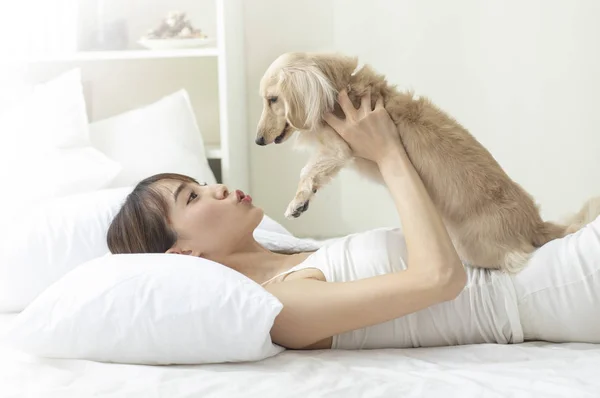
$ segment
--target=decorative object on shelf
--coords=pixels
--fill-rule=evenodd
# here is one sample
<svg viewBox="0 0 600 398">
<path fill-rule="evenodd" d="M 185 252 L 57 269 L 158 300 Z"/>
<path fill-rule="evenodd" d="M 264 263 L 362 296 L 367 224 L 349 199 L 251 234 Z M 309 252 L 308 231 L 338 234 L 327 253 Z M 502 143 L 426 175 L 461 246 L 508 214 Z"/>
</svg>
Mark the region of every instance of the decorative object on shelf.
<svg viewBox="0 0 600 398">
<path fill-rule="evenodd" d="M 139 44 L 150 49 L 194 48 L 209 45 L 215 42 L 211 39 L 199 29 L 194 28 L 184 12 L 174 11 L 170 11 L 167 15 L 156 28 L 151 29 L 140 39 Z"/>
</svg>

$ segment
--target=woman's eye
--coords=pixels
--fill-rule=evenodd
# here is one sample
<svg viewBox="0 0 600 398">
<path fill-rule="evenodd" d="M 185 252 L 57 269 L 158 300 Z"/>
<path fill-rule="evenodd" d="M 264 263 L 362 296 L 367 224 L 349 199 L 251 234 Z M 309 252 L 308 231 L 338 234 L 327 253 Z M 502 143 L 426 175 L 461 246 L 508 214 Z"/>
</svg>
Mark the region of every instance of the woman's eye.
<svg viewBox="0 0 600 398">
<path fill-rule="evenodd" d="M 272 104 L 277 102 L 278 98 L 279 97 L 272 97 L 268 98 L 269 105 L 270 104 Z"/>
<path fill-rule="evenodd" d="M 187 204 L 188 204 L 197 198 L 198 196 L 195 192 L 191 191 L 193 192 L 190 192 L 190 194 L 188 198 Z"/>
</svg>

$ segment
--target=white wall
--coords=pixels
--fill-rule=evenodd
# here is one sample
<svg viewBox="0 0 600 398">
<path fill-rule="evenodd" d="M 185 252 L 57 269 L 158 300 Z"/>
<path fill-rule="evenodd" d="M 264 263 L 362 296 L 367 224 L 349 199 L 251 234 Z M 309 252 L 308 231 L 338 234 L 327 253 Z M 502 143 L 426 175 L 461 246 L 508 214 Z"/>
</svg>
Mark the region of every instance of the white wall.
<svg viewBox="0 0 600 398">
<path fill-rule="evenodd" d="M 360 56 L 361 61 L 369 63 L 402 88 L 413 88 L 418 94 L 427 96 L 456 118 L 489 149 L 511 177 L 526 188 L 541 205 L 543 217 L 556 219 L 578 208 L 588 196 L 600 193 L 600 99 L 600 48 L 597 44 L 600 33 L 600 3 L 594 0 L 566 1 L 553 0 L 455 1 L 435 0 L 361 1 L 333 0 L 304 6 L 294 10 L 295 20 L 301 21 L 308 16 L 318 22 L 309 30 L 305 24 L 293 25 L 282 17 L 281 4 L 270 22 L 258 12 L 248 22 L 249 92 L 256 91 L 259 79 L 271 58 L 282 52 L 296 49 L 313 50 L 323 44 L 335 50 Z M 314 200 L 309 211 L 298 220 L 283 223 L 297 234 L 335 235 L 388 225 L 396 225 L 398 221 L 393 206 L 384 189 L 371 185 L 347 171 Z M 252 185 L 254 193 L 269 214 L 281 221 L 281 215 L 293 193 L 302 162 L 296 157 L 286 163 L 292 145 L 252 149 Z M 254 128 L 260 111 L 259 98 L 250 97 L 250 130 Z M 374 198 L 383 196 L 388 203 L 384 206 L 372 206 Z M 360 213 L 353 209 L 356 203 L 363 205 Z"/>
</svg>

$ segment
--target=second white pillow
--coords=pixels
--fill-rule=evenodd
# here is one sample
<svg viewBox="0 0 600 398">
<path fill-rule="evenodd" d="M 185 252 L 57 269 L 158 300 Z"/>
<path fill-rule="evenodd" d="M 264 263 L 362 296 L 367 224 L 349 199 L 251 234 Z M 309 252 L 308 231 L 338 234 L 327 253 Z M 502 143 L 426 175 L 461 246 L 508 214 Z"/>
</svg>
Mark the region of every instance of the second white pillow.
<svg viewBox="0 0 600 398">
<path fill-rule="evenodd" d="M 200 182 L 215 183 L 216 179 L 208 164 L 203 139 L 196 122 L 187 92 L 182 89 L 147 106 L 90 124 L 90 137 L 93 145 L 102 152 L 122 165 L 123 169 L 112 183 L 111 187 L 133 186 L 145 178 L 155 174 L 168 172 L 184 174 L 194 178 Z"/>
</svg>

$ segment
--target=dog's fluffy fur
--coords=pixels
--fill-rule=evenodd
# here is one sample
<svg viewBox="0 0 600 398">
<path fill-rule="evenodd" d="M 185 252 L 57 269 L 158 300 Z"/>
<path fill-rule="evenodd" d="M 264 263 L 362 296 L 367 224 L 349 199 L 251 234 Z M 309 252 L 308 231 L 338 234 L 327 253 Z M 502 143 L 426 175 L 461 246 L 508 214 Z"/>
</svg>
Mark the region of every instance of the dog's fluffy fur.
<svg viewBox="0 0 600 398">
<path fill-rule="evenodd" d="M 416 98 L 410 93 L 401 92 L 386 82 L 385 78 L 367 65 L 357 70 L 357 58 L 334 54 L 287 53 L 276 59 L 267 70 L 260 83 L 260 93 L 264 100 L 264 106 L 257 132 L 256 142 L 260 145 L 283 142 L 298 130 L 297 142 L 314 148 L 313 155 L 302 170 L 296 195 L 286 211 L 286 217 L 297 217 L 308 208 L 308 204 L 313 195 L 345 166 L 352 163 L 359 173 L 382 182 L 382 178 L 375 164 L 364 159 L 353 158 L 349 145 L 322 120 L 323 113 L 332 111 L 339 116 L 343 115 L 336 100 L 339 91 L 345 88 L 357 108 L 361 98 L 370 87 L 373 105 L 379 97 L 383 97 L 384 105 L 396 125 L 408 155 L 442 216 L 448 231 L 461 258 L 473 266 L 501 269 L 508 272 L 519 272 L 533 251 L 547 242 L 577 230 L 600 213 L 600 202 L 598 198 L 591 201 L 566 225 L 560 225 L 542 220 L 532 197 L 506 174 L 489 152 L 460 124 L 425 98 Z"/>
</svg>

